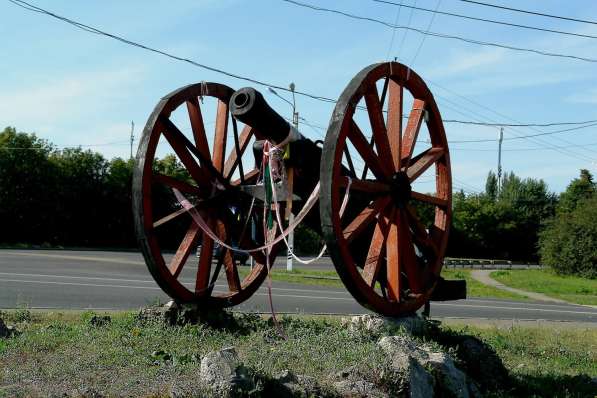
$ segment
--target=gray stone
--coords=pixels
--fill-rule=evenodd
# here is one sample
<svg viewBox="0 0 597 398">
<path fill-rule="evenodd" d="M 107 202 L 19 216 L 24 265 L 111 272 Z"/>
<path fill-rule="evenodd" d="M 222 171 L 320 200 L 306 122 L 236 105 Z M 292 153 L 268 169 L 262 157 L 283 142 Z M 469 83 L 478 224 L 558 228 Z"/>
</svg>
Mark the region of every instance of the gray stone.
<svg viewBox="0 0 597 398">
<path fill-rule="evenodd" d="M 401 330 L 408 333 L 416 335 L 423 333 L 425 326 L 425 320 L 418 315 L 414 315 L 396 318 L 386 317 L 375 315 L 365 314 L 367 315 L 354 316 L 350 318 L 342 318 L 342 325 L 348 328 L 349 332 L 356 333 L 364 332 L 368 334 L 378 335 L 389 335 Z"/>
<path fill-rule="evenodd" d="M 385 397 L 388 395 L 380 390 L 378 388 L 375 384 L 364 379 L 358 372 L 354 366 L 345 370 L 338 372 L 334 377 L 338 380 L 333 383 L 335 389 L 338 394 L 344 397 Z"/>
<path fill-rule="evenodd" d="M 0 338 L 3 338 L 10 337 L 11 333 L 10 329 L 7 327 L 2 318 L 0 318 Z"/>
<path fill-rule="evenodd" d="M 433 371 L 437 384 L 442 390 L 447 392 L 452 396 L 460 398 L 470 398 L 467 376 L 461 370 L 456 367 L 453 360 L 446 354 L 442 352 L 428 352 L 428 359 L 421 362 L 422 366 L 430 365 Z"/>
<path fill-rule="evenodd" d="M 429 378 L 424 376 L 411 361 L 413 358 L 420 366 L 431 370 L 438 388 L 452 396 L 466 398 L 470 397 L 467 376 L 459 369 L 455 365 L 453 359 L 445 353 L 440 351 L 436 351 L 431 347 L 425 344 L 418 344 L 415 340 L 408 336 L 390 336 L 382 338 L 379 342 L 380 347 L 392 358 L 392 366 L 399 371 L 409 370 L 409 376 L 411 371 L 415 380 L 409 380 L 408 382 L 412 391 L 418 393 L 417 389 L 422 388 L 425 394 L 433 384 L 428 383 Z"/>
<path fill-rule="evenodd" d="M 321 389 L 315 379 L 311 377 L 300 375 L 294 375 L 290 370 L 285 370 L 272 378 L 273 383 L 269 383 L 267 390 L 265 391 L 265 395 L 279 397 L 316 397 L 321 395 Z"/>
<path fill-rule="evenodd" d="M 208 353 L 201 361 L 200 370 L 200 381 L 208 388 L 218 395 L 228 397 L 237 396 L 254 389 L 255 385 L 247 370 L 240 361 L 234 346 L 217 351 Z"/>
</svg>

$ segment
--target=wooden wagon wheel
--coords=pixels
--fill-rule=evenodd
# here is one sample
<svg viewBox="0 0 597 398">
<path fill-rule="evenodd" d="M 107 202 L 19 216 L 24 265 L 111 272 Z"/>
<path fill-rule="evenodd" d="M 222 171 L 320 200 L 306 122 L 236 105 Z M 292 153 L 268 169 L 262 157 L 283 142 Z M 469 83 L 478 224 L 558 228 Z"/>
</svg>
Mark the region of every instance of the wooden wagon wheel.
<svg viewBox="0 0 597 398">
<path fill-rule="evenodd" d="M 172 188 L 176 188 L 186 196 L 221 241 L 245 250 L 260 246 L 259 239 L 251 233 L 251 222 L 247 219 L 252 198 L 239 192 L 238 185 L 255 183 L 259 173 L 255 168 L 247 173 L 243 169 L 242 156 L 252 140 L 258 133 L 248 125 L 239 133 L 236 120 L 230 118 L 228 104 L 234 90 L 218 83 L 201 83 L 184 87 L 169 94 L 160 101 L 149 118 L 140 141 L 133 180 L 133 206 L 137 236 L 149 270 L 158 284 L 166 293 L 179 302 L 198 302 L 211 307 L 222 307 L 236 305 L 249 298 L 258 288 L 267 274 L 266 259 L 262 252 L 253 252 L 254 267 L 243 279 L 239 275 L 238 263 L 230 249 L 214 250 L 214 241 L 198 227 L 175 199 Z M 160 140 L 165 145 L 169 145 L 169 152 L 174 152 L 186 170 L 181 177 L 173 177 L 155 170 L 156 149 Z M 202 104 L 204 99 L 217 102 L 213 142 L 211 151 L 203 115 L 206 111 Z M 170 262 L 165 260 L 161 242 L 176 236 L 176 231 L 162 234 L 163 228 L 178 222 L 178 246 Z M 193 140 L 188 139 L 175 124 L 173 112 L 190 122 Z M 215 283 L 223 267 L 227 282 L 223 291 Z M 233 141 L 226 151 L 229 129 L 233 129 Z M 258 224 L 259 211 L 251 213 Z M 181 280 L 182 271 L 190 280 Z M 199 258 L 195 258 L 195 249 L 200 251 Z M 163 208 L 160 215 L 157 207 Z"/>
<path fill-rule="evenodd" d="M 448 146 L 440 114 L 431 92 L 420 77 L 406 66 L 395 62 L 370 65 L 356 75 L 343 92 L 336 105 L 324 143 L 320 170 L 321 186 L 320 211 L 323 234 L 338 273 L 350 293 L 364 306 L 385 315 L 394 316 L 416 311 L 428 300 L 436 284 L 443 262 L 451 216 L 451 176 Z M 435 194 L 414 191 L 411 187 L 416 178 L 435 165 Z M 430 142 L 422 152 L 413 156 L 422 121 L 426 121 Z M 434 209 L 434 219 L 427 226 L 422 223 L 416 209 L 418 201 Z M 404 88 L 413 96 L 413 103 L 406 126 L 402 132 Z M 372 132 L 370 141 L 356 121 L 357 113 L 364 113 Z M 350 199 L 347 209 L 353 209 L 340 216 L 340 207 L 348 182 L 350 177 Z M 354 166 L 360 158 L 364 166 L 364 173 L 357 173 Z M 388 105 L 383 104 L 388 96 Z"/>
</svg>

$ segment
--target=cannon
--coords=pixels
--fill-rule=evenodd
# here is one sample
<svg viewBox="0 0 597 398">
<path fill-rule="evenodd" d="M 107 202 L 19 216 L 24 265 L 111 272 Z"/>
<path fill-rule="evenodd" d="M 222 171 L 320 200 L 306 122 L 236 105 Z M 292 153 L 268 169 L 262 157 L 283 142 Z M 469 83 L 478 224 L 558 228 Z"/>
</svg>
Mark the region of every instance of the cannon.
<svg viewBox="0 0 597 398">
<path fill-rule="evenodd" d="M 320 234 L 340 278 L 353 297 L 366 308 L 387 316 L 397 316 L 414 312 L 431 300 L 459 299 L 465 296 L 465 283 L 445 281 L 440 275 L 447 244 L 451 214 L 451 173 L 448 144 L 441 117 L 432 94 L 420 76 L 406 66 L 394 61 L 370 65 L 355 75 L 338 99 L 323 141 L 315 142 L 303 136 L 269 106 L 262 95 L 251 87 L 236 91 L 223 84 L 204 82 L 183 87 L 162 98 L 148 120 L 139 143 L 133 179 L 133 208 L 137 238 L 148 268 L 158 285 L 177 302 L 193 302 L 205 308 L 219 308 L 237 305 L 252 296 L 263 282 L 282 244 L 279 240 L 265 249 L 254 250 L 268 245 L 268 234 L 284 229 L 272 227 L 271 209 L 295 213 L 304 208 L 315 193 L 319 198 L 303 219 L 304 223 Z M 277 176 L 269 181 L 264 171 L 264 152 L 271 153 L 271 147 L 283 152 Z M 233 251 L 249 251 L 254 266 L 242 270 Z M 173 151 L 177 159 L 168 170 L 156 160 L 159 156 Z M 420 176 L 426 176 L 427 190 L 416 189 Z M 277 203 L 268 198 L 268 189 L 278 193 Z M 220 272 L 225 274 L 226 282 L 217 283 Z"/>
</svg>

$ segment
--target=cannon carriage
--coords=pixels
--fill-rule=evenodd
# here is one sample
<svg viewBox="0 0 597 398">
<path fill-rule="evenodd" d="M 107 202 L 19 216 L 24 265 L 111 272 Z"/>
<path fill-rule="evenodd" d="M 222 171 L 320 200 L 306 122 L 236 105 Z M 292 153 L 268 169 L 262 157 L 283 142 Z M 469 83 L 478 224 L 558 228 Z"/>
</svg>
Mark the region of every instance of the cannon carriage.
<svg viewBox="0 0 597 398">
<path fill-rule="evenodd" d="M 400 63 L 390 62 L 367 66 L 353 78 L 338 99 L 322 145 L 304 137 L 270 107 L 260 93 L 253 88 L 233 89 L 221 84 L 204 82 L 184 87 L 165 96 L 150 115 L 139 144 L 133 181 L 133 207 L 138 240 L 149 270 L 160 287 L 176 301 L 196 303 L 206 308 L 227 307 L 242 303 L 258 290 L 283 243 L 279 214 L 292 202 L 292 212 L 303 216 L 302 221 L 321 235 L 340 278 L 354 298 L 364 306 L 383 315 L 396 316 L 413 312 L 432 299 L 442 300 L 463 298 L 464 284 L 450 284 L 440 277 L 448 236 L 451 214 L 451 174 L 448 145 L 439 110 L 429 89 L 416 73 Z M 174 152 L 186 171 L 180 178 L 168 175 L 154 166 L 162 147 Z M 234 250 L 248 251 L 254 264 L 250 271 L 241 270 L 233 254 Z M 429 176 L 426 192 L 413 188 L 422 175 Z M 273 151 L 281 152 L 277 174 L 271 173 Z M 167 255 L 163 242 L 176 241 L 174 254 Z M 215 103 L 215 115 L 211 115 L 204 103 L 208 99 Z M 179 236 L 166 230 L 171 223 L 179 224 Z M 213 247 L 216 242 L 225 248 L 214 258 Z M 181 123 L 189 126 L 191 139 L 178 127 Z M 208 131 L 210 117 L 215 121 L 213 136 Z M 225 273 L 226 283 L 218 284 L 219 273 Z M 428 136 L 423 140 L 419 134 L 423 125 Z M 193 253 L 200 244 L 198 259 Z M 288 185 L 288 170 L 293 174 Z M 272 200 L 272 193 L 277 194 L 277 201 Z"/>
</svg>

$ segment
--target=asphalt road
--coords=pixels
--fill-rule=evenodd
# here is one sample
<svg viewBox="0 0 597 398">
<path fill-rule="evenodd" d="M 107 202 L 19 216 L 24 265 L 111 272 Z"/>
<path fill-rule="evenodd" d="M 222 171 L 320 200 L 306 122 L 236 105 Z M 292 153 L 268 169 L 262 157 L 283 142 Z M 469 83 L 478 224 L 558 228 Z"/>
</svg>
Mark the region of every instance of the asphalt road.
<svg viewBox="0 0 597 398">
<path fill-rule="evenodd" d="M 0 250 L 0 308 L 13 308 L 18 307 L 64 309 L 137 309 L 157 301 L 166 302 L 168 298 L 151 278 L 139 253 L 119 252 L 84 251 Z M 472 318 L 565 321 L 588 323 L 597 326 L 597 309 L 583 306 L 537 302 L 521 302 L 493 299 L 470 298 L 465 300 L 431 303 L 431 316 L 439 318 Z M 345 289 L 295 284 L 274 281 L 272 286 L 273 302 L 277 312 L 353 314 L 369 312 L 356 302 Z M 268 312 L 267 288 L 265 283 L 252 298 L 236 308 L 240 310 Z M 308 267 L 314 269 L 334 269 L 329 259 L 325 258 Z M 192 284 L 192 268 L 182 274 L 182 280 Z M 280 258 L 276 264 L 277 268 L 285 268 L 285 259 Z M 225 286 L 226 281 L 222 281 L 215 287 Z"/>
</svg>

